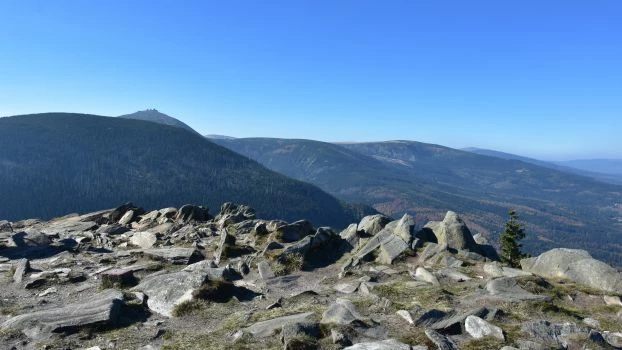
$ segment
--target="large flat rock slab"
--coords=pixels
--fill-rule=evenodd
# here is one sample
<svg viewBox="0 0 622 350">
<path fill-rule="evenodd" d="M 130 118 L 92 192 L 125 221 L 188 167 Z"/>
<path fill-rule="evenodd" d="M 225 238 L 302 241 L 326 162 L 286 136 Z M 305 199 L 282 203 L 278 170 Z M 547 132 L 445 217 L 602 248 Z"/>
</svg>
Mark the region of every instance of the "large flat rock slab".
<svg viewBox="0 0 622 350">
<path fill-rule="evenodd" d="M 521 266 L 523 270 L 547 278 L 559 278 L 568 279 L 577 283 L 596 289 L 613 293 L 620 293 L 622 290 L 622 275 L 617 270 L 605 263 L 593 258 L 587 251 L 583 250 L 561 248 L 557 248 L 548 251 L 537 257 L 525 259 L 521 260 Z"/>
<path fill-rule="evenodd" d="M 124 301 L 122 292 L 115 290 L 110 290 L 93 296 L 84 302 L 66 305 L 66 306 L 33 312 L 16 316 L 6 321 L 0 326 L 0 330 L 4 330 L 15 329 L 20 331 L 31 339 L 43 339 L 55 332 L 65 329 L 103 324 L 113 325 L 118 321 Z"/>
</svg>

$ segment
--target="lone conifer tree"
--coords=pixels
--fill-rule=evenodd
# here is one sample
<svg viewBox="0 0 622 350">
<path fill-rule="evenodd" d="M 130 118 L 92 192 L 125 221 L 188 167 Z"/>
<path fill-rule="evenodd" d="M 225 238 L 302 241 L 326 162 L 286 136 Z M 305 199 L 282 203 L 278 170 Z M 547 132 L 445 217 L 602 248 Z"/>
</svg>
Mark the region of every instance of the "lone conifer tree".
<svg viewBox="0 0 622 350">
<path fill-rule="evenodd" d="M 505 231 L 500 235 L 501 257 L 502 261 L 513 267 L 519 267 L 521 259 L 528 256 L 521 252 L 522 245 L 518 242 L 525 237 L 524 227 L 523 224 L 519 222 L 519 217 L 515 210 L 512 208 L 509 212 L 509 220 L 505 225 Z"/>
</svg>

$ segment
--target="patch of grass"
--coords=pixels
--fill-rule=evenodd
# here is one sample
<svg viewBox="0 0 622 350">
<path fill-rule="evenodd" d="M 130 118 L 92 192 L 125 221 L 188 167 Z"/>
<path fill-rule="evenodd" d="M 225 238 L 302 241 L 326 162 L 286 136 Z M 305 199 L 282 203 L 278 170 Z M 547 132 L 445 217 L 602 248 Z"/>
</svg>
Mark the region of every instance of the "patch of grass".
<svg viewBox="0 0 622 350">
<path fill-rule="evenodd" d="M 0 309 L 0 314 L 3 315 L 16 315 L 18 309 L 15 307 L 3 307 L 1 308 Z"/>
<path fill-rule="evenodd" d="M 317 340 L 312 338 L 308 336 L 299 336 L 288 340 L 287 344 L 285 349 L 290 350 L 317 350 L 318 346 Z"/>
<path fill-rule="evenodd" d="M 218 279 L 220 280 L 212 280 L 208 281 L 202 286 L 198 289 L 193 292 L 193 297 L 196 299 L 200 299 L 207 300 L 215 302 L 223 303 L 231 300 L 234 295 L 236 288 L 231 282 Z"/>
<path fill-rule="evenodd" d="M 103 275 L 101 280 L 100 289 L 126 289 L 134 286 L 138 283 L 138 279 L 131 274 L 127 276 L 115 276 Z"/>
<path fill-rule="evenodd" d="M 144 271 L 151 272 L 155 272 L 161 270 L 165 268 L 165 266 L 163 263 L 159 262 L 155 262 L 155 263 L 150 264 L 146 267 Z"/>
<path fill-rule="evenodd" d="M 253 323 L 285 316 L 308 312 L 314 312 L 316 317 L 322 314 L 323 308 L 321 305 L 309 303 L 310 304 L 306 304 L 298 305 L 293 308 L 276 308 L 268 310 L 261 310 L 251 315 L 249 319 L 249 323 Z"/>
<path fill-rule="evenodd" d="M 424 329 L 418 328 L 414 328 L 410 327 L 403 330 L 407 331 L 395 337 L 400 342 L 414 346 L 421 345 L 428 346 L 428 348 L 433 349 L 437 347 L 425 334 Z"/>
<path fill-rule="evenodd" d="M 617 318 L 615 312 L 614 314 L 606 315 L 602 315 L 594 316 L 594 317 L 600 324 L 600 326 L 601 330 L 608 331 L 620 331 L 622 328 L 620 324 L 619 318 Z"/>
<path fill-rule="evenodd" d="M 460 344 L 459 348 L 463 350 L 481 350 L 498 349 L 502 347 L 505 343 L 497 338 L 491 337 L 487 337 L 480 339 L 475 339 L 469 340 Z"/>
<path fill-rule="evenodd" d="M 172 315 L 176 317 L 181 317 L 193 314 L 199 311 L 203 310 L 208 307 L 205 302 L 201 300 L 189 300 L 181 303 L 175 306 L 172 311 Z"/>
<path fill-rule="evenodd" d="M 267 246 L 269 235 L 267 234 L 263 234 L 265 235 L 256 235 L 254 236 L 255 238 L 253 243 L 252 243 L 255 248 L 255 249 L 262 250 Z"/>
<path fill-rule="evenodd" d="M 188 310 L 193 317 L 198 317 L 205 320 L 217 321 L 216 328 L 211 330 L 200 328 L 190 331 L 175 330 L 165 333 L 163 337 L 164 343 L 162 349 L 171 350 L 226 349 L 243 349 L 272 348 L 278 344 L 282 348 L 278 339 L 274 338 L 267 339 L 265 344 L 258 345 L 259 340 L 254 338 L 243 337 L 234 343 L 232 337 L 234 333 L 248 325 L 248 312 L 244 311 L 232 311 L 240 308 L 233 304 L 240 303 L 235 298 L 226 303 L 210 303 L 202 300 L 203 305 L 196 309 L 197 305 L 189 305 Z"/>
<path fill-rule="evenodd" d="M 572 306 L 562 303 L 557 300 L 554 300 L 550 302 L 545 301 L 525 302 L 504 305 L 500 308 L 507 310 L 509 318 L 520 321 L 525 321 L 537 318 L 543 318 L 558 322 L 577 322 L 586 316 L 585 312 Z"/>
<path fill-rule="evenodd" d="M 231 336 L 245 325 L 245 316 L 239 313 L 222 315 L 222 321 L 219 328 L 211 332 L 199 334 L 188 332 L 175 331 L 165 333 L 162 350 L 215 350 L 230 349 L 234 350 L 251 349 L 282 349 L 282 345 L 277 337 L 272 337 L 260 340 L 252 337 L 243 337 L 234 342 Z M 207 308 L 208 312 L 212 308 Z"/>
<path fill-rule="evenodd" d="M 614 294 L 609 293 L 596 289 L 575 283 L 571 281 L 562 279 L 546 279 L 534 276 L 529 276 L 523 277 L 517 279 L 518 284 L 529 292 L 548 295 L 554 298 L 561 299 L 568 295 L 572 296 L 580 292 L 591 295 L 601 296 L 604 295 L 619 295 L 614 293 Z"/>
<path fill-rule="evenodd" d="M 17 339 L 22 337 L 23 336 L 20 330 L 14 329 L 4 329 L 0 330 L 0 339 Z"/>
<path fill-rule="evenodd" d="M 13 265 L 7 272 L 6 270 L 6 274 L 7 278 L 11 279 L 11 281 L 15 273 L 16 269 Z"/>
<path fill-rule="evenodd" d="M 463 283 L 452 283 L 443 286 L 443 290 L 448 293 L 449 293 L 454 296 L 462 296 L 471 293 L 473 290 L 472 286 L 467 285 Z"/>
<path fill-rule="evenodd" d="M 222 249 L 221 259 L 222 258 L 233 258 L 254 253 L 254 249 L 250 247 L 246 246 L 239 246 L 231 244 L 225 244 Z"/>
<path fill-rule="evenodd" d="M 365 297 L 367 298 L 350 298 L 351 301 L 356 307 L 359 311 L 364 311 L 368 310 L 378 302 L 374 299 L 370 297 Z"/>
<path fill-rule="evenodd" d="M 427 309 L 430 308 L 449 308 L 450 300 L 450 293 L 438 286 L 422 286 L 414 287 L 403 281 L 393 282 L 393 283 L 377 285 L 373 290 L 374 294 L 389 299 L 393 303 L 393 307 L 397 310 L 402 309 L 409 309 L 417 305 Z"/>
<path fill-rule="evenodd" d="M 506 323 L 492 322 L 493 324 L 502 328 L 504 335 L 506 339 L 506 344 L 512 344 L 521 339 L 524 338 L 524 333 L 521 328 L 521 324 Z"/>
<path fill-rule="evenodd" d="M 304 265 L 304 257 L 299 254 L 284 254 L 276 258 L 272 268 L 276 276 L 281 276 L 288 275 L 296 271 L 300 271 Z"/>
</svg>

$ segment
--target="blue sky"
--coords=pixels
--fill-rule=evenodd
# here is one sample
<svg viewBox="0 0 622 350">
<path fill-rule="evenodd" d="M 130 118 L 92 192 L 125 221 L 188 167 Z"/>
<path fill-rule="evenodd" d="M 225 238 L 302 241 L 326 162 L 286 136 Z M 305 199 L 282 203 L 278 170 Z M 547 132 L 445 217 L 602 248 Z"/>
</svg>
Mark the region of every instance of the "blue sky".
<svg viewBox="0 0 622 350">
<path fill-rule="evenodd" d="M 114 116 L 152 107 L 184 121 L 202 133 L 320 139 L 328 141 L 361 141 L 408 139 L 458 147 L 477 146 L 548 159 L 595 157 L 622 158 L 622 1 L 602 1 L 370 1 L 268 1 L 133 1 L 0 0 L 0 116 L 61 110 Z"/>
</svg>

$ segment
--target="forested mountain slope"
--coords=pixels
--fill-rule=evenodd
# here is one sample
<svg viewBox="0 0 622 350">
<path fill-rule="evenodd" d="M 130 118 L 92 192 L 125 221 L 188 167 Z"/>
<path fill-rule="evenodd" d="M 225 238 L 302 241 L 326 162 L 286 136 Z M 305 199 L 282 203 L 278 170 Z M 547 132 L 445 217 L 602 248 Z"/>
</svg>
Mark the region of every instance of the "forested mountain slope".
<svg viewBox="0 0 622 350">
<path fill-rule="evenodd" d="M 65 113 L 41 114 L 0 118 L 0 218 L 13 220 L 31 217 L 48 218 L 70 212 L 88 212 L 99 208 L 114 207 L 129 200 L 147 208 L 174 206 L 178 207 L 186 203 L 200 203 L 214 210 L 224 202 L 230 201 L 246 203 L 253 206 L 264 217 L 291 220 L 307 218 L 321 225 L 344 226 L 356 220 L 358 216 L 332 196 L 312 185 L 295 180 L 269 170 L 257 163 L 211 142 L 198 134 L 183 129 L 137 120 Z"/>
</svg>

